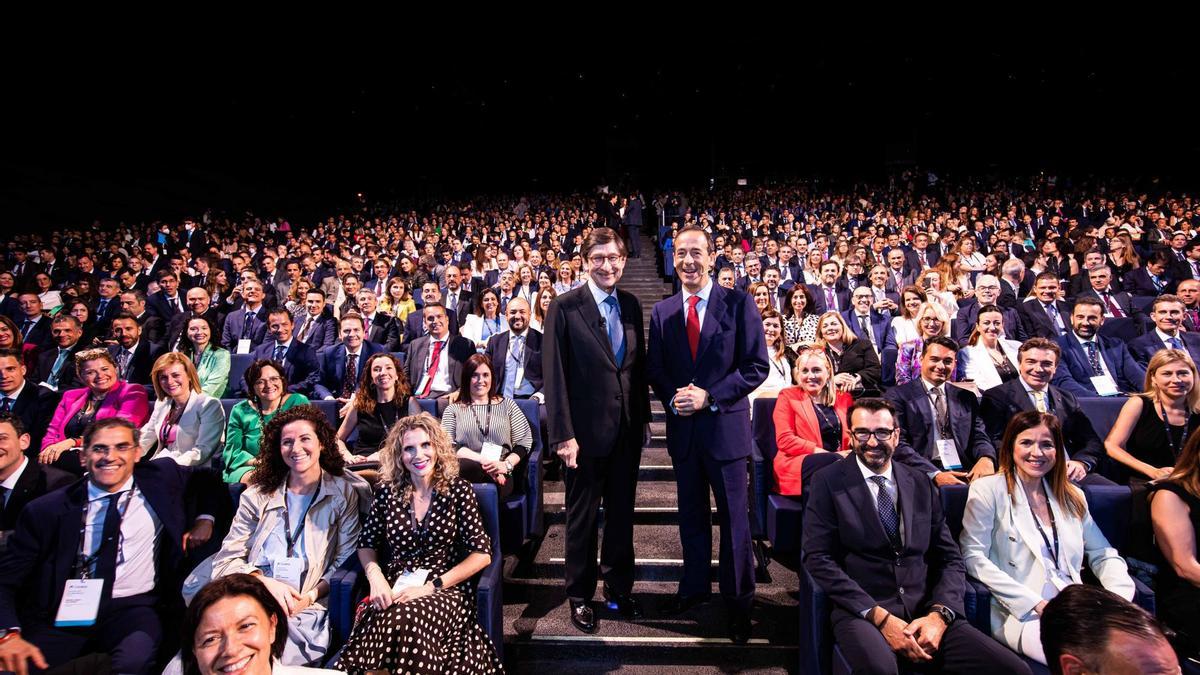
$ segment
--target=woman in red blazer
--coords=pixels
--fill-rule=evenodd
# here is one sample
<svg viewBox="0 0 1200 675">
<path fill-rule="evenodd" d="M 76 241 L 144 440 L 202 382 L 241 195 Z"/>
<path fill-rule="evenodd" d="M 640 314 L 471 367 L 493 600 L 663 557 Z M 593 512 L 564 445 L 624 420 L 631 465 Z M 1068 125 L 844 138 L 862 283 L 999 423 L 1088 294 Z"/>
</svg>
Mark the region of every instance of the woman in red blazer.
<svg viewBox="0 0 1200 675">
<path fill-rule="evenodd" d="M 847 452 L 849 447 L 849 434 L 847 426 L 847 412 L 853 400 L 849 393 L 837 391 L 832 382 L 832 366 L 824 352 L 818 349 L 808 349 L 799 353 L 793 375 L 797 385 L 783 389 L 778 396 L 773 415 L 776 432 L 777 451 L 773 464 L 778 492 L 783 495 L 798 496 L 801 492 L 801 465 L 805 457 L 816 452 Z"/>
</svg>

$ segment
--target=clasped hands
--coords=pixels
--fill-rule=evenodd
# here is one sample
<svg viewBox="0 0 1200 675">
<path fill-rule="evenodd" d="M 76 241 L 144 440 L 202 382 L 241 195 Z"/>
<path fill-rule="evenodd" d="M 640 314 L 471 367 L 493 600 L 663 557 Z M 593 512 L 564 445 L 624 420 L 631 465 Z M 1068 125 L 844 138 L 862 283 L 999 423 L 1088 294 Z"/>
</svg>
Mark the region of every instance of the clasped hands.
<svg viewBox="0 0 1200 675">
<path fill-rule="evenodd" d="M 288 584 L 267 576 L 258 576 L 259 580 L 267 588 L 289 617 L 297 615 L 315 602 L 311 593 L 302 593 Z"/>
<path fill-rule="evenodd" d="M 913 662 L 932 661 L 933 654 L 938 649 L 945 630 L 947 626 L 938 613 L 931 613 L 908 623 L 889 613 L 879 629 L 891 649 L 896 653 L 904 656 Z"/>
<path fill-rule="evenodd" d="M 379 609 L 385 609 L 395 602 L 404 604 L 432 594 L 436 591 L 432 584 L 428 582 L 419 586 L 407 586 L 395 594 L 379 566 L 373 565 L 368 572 L 369 588 L 369 599 L 372 606 Z"/>
<path fill-rule="evenodd" d="M 690 383 L 685 387 L 678 388 L 676 393 L 671 402 L 671 406 L 677 415 L 687 417 L 707 407 L 708 391 L 698 387 L 694 383 Z"/>
</svg>

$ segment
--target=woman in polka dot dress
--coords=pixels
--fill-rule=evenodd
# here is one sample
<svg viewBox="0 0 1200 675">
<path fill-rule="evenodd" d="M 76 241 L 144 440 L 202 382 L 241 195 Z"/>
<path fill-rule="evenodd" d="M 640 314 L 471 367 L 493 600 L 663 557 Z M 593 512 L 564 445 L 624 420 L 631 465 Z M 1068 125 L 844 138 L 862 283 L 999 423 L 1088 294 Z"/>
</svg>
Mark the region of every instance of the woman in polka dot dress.
<svg viewBox="0 0 1200 675">
<path fill-rule="evenodd" d="M 452 443 L 437 421 L 425 414 L 402 418 L 390 431 L 381 451 L 381 487 L 362 531 L 358 553 L 370 586 L 370 596 L 358 619 L 336 667 L 355 673 L 499 673 L 504 671 L 491 642 L 476 620 L 474 576 L 489 564 L 491 547 L 471 484 L 458 477 L 458 463 Z M 390 552 L 381 563 L 377 551 Z"/>
</svg>

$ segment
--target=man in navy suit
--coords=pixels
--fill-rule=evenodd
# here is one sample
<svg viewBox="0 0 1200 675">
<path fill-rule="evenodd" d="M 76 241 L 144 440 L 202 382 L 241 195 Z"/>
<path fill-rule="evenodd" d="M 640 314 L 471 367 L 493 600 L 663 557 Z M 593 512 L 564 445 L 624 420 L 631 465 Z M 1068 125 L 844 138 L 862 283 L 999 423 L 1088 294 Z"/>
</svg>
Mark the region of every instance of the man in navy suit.
<svg viewBox="0 0 1200 675">
<path fill-rule="evenodd" d="M 1125 274 L 1122 279 L 1123 289 L 1135 296 L 1155 296 L 1165 293 L 1173 292 L 1174 288 L 1173 281 L 1167 271 L 1171 261 L 1170 256 L 1162 251 L 1156 251 L 1146 260 L 1145 264 Z"/>
<path fill-rule="evenodd" d="M 4 488 L 4 496 L 0 498 L 0 530 L 10 534 L 15 528 L 19 514 L 29 502 L 49 492 L 73 483 L 76 479 L 74 475 L 51 466 L 40 464 L 35 458 L 31 460 L 26 454 L 31 447 L 31 438 L 20 417 L 11 412 L 0 412 L 0 487 Z M 5 547 L 0 543 L 0 552 Z"/>
<path fill-rule="evenodd" d="M 232 353 L 250 353 L 266 340 L 267 328 L 267 311 L 263 303 L 264 295 L 263 286 L 259 281 L 251 279 L 242 283 L 243 305 L 228 313 L 222 333 L 221 345 Z M 248 340 L 249 349 L 245 351 L 239 350 L 240 340 Z"/>
<path fill-rule="evenodd" d="M 893 373 L 898 351 L 891 325 L 891 319 L 873 310 L 874 294 L 870 286 L 860 286 L 854 290 L 851 296 L 852 308 L 842 312 L 843 318 L 857 337 L 867 341 L 871 344 L 880 360 L 884 373 Z"/>
<path fill-rule="evenodd" d="M 387 351 L 394 352 L 399 350 L 401 342 L 400 326 L 393 316 L 377 311 L 378 300 L 372 291 L 364 288 L 356 294 L 359 313 L 365 329 L 364 339 L 383 346 Z"/>
<path fill-rule="evenodd" d="M 306 294 L 304 305 L 296 310 L 296 314 L 293 320 L 294 328 L 293 337 L 297 340 L 312 347 L 318 351 L 333 345 L 337 340 L 338 326 L 327 306 L 325 293 L 320 288 L 312 288 Z"/>
<path fill-rule="evenodd" d="M 268 359 L 282 363 L 289 385 L 288 392 L 299 393 L 313 398 L 315 388 L 320 380 L 320 367 L 315 348 L 300 342 L 292 337 L 294 326 L 290 312 L 284 308 L 278 308 L 268 313 L 268 329 L 271 339 L 265 340 L 253 353 L 256 359 Z"/>
<path fill-rule="evenodd" d="M 315 397 L 327 400 L 338 400 L 344 403 L 349 400 L 350 395 L 357 391 L 367 361 L 373 354 L 385 351 L 384 347 L 364 339 L 363 316 L 353 312 L 349 312 L 340 318 L 341 342 L 326 350 L 321 357 L 320 380 L 314 387 Z M 350 368 L 352 361 L 354 366 Z"/>
<path fill-rule="evenodd" d="M 814 474 L 807 489 L 802 546 L 804 567 L 831 602 L 832 635 L 853 672 L 876 673 L 897 672 L 897 663 L 925 665 L 929 672 L 1012 674 L 1031 672 L 1016 654 L 972 626 L 964 617 L 965 569 L 961 554 L 947 524 L 937 488 L 919 470 L 891 460 L 899 439 L 899 421 L 892 405 L 883 399 L 867 398 L 854 402 L 849 412 L 853 454 Z"/>
<path fill-rule="evenodd" d="M 1034 297 L 1026 300 L 1019 306 L 1026 334 L 1031 337 L 1039 337 L 1055 340 L 1069 330 L 1069 308 L 1064 301 L 1058 299 L 1060 286 L 1058 277 L 1051 272 L 1044 272 L 1036 276 L 1034 287 Z"/>
<path fill-rule="evenodd" d="M 905 286 L 916 284 L 917 273 L 906 268 L 907 261 L 904 249 L 896 248 L 887 252 L 885 259 L 887 267 L 888 277 L 885 287 L 889 292 L 900 293 Z"/>
<path fill-rule="evenodd" d="M 114 279 L 101 279 L 98 283 L 98 298 L 90 308 L 90 315 L 95 318 L 98 334 L 102 336 L 107 334 L 112 318 L 121 311 L 120 294 L 120 283 Z"/>
<path fill-rule="evenodd" d="M 965 389 L 947 384 L 955 369 L 958 345 L 949 338 L 938 336 L 925 341 L 921 355 L 921 377 L 887 391 L 883 397 L 895 406 L 901 446 L 909 446 L 915 450 L 914 461 L 908 461 L 897 452 L 897 459 L 923 471 L 940 486 L 960 484 L 994 473 L 997 465 L 995 448 L 988 436 L 975 394 Z"/>
<path fill-rule="evenodd" d="M 26 379 L 26 371 L 21 351 L 16 349 L 0 349 L 0 411 L 9 411 L 21 420 L 25 429 L 29 431 L 31 438 L 31 457 L 35 459 L 40 448 L 42 439 L 48 427 L 57 404 L 57 397 L 43 396 L 36 385 Z"/>
<path fill-rule="evenodd" d="M 58 314 L 52 321 L 53 346 L 41 353 L 38 357 L 35 370 L 30 380 L 43 386 L 51 392 L 57 393 L 84 386 L 77 373 L 74 360 L 75 355 L 87 346 L 81 343 L 82 327 L 76 318 L 68 314 Z"/>
<path fill-rule="evenodd" d="M 974 297 L 965 304 L 960 305 L 958 313 L 953 319 L 951 335 L 960 345 L 965 346 L 977 322 L 979 312 L 982 307 L 995 304 L 998 300 L 1001 292 L 1000 282 L 995 276 L 984 274 L 977 277 Z M 1010 307 L 999 307 L 1002 317 L 1005 337 L 1012 340 L 1023 341 L 1026 336 L 1023 323 L 1017 310 Z"/>
<path fill-rule="evenodd" d="M 25 345 L 34 345 L 43 350 L 52 344 L 51 323 L 49 318 L 43 315 L 43 305 L 40 298 L 36 293 L 28 292 L 18 294 L 18 301 L 20 309 L 20 315 L 16 320 Z"/>
<path fill-rule="evenodd" d="M 1130 342 L 1128 347 L 1135 360 L 1144 367 L 1148 365 L 1154 353 L 1163 348 L 1185 349 L 1192 357 L 1194 361 L 1200 363 L 1200 335 L 1180 330 L 1184 324 L 1185 316 L 1185 307 L 1183 301 L 1177 295 L 1165 294 L 1156 298 L 1152 304 L 1150 316 L 1155 325 L 1154 329 Z"/>
<path fill-rule="evenodd" d="M 414 311 L 409 314 L 405 323 L 403 344 L 407 345 L 419 338 L 429 334 L 425 314 L 421 311 Z M 441 291 L 436 282 L 430 281 L 422 285 L 421 292 L 421 301 L 417 307 L 423 307 L 434 303 L 441 304 Z M 449 325 L 450 334 L 455 336 L 459 334 L 460 314 L 451 308 L 446 308 L 446 314 Z M 461 315 L 462 320 L 465 321 L 466 310 Z M 462 308 L 464 300 L 460 298 L 459 304 Z M 471 307 L 464 307 L 469 312 Z"/>
<path fill-rule="evenodd" d="M 542 350 L 543 337 L 540 332 L 529 327 L 530 309 L 529 303 L 523 298 L 518 297 L 510 301 L 506 313 L 509 329 L 489 338 L 485 352 L 492 364 L 494 386 L 504 397 L 518 399 L 537 398 L 540 403 L 543 399 Z"/>
<path fill-rule="evenodd" d="M 148 296 L 147 301 L 147 309 L 167 323 L 176 315 L 185 311 L 184 299 L 179 293 L 179 280 L 171 269 L 164 269 L 158 273 L 157 279 L 160 290 Z"/>
<path fill-rule="evenodd" d="M 1115 291 L 1112 287 L 1112 270 L 1106 265 L 1101 265 L 1087 271 L 1088 285 L 1076 297 L 1092 297 L 1100 300 L 1106 317 L 1121 318 L 1135 318 L 1140 320 L 1141 313 L 1132 307 L 1132 300 L 1130 295 L 1123 291 Z"/>
<path fill-rule="evenodd" d="M 88 654 L 108 653 L 114 673 L 156 673 L 159 649 L 183 608 L 178 599 L 186 552 L 206 543 L 213 535 L 213 518 L 227 494 L 208 472 L 189 470 L 168 459 L 139 463 L 138 428 L 123 418 L 107 418 L 91 424 L 83 435 L 87 479 L 32 501 L 20 515 L 6 555 L 0 558 L 0 623 L 21 632 L 0 642 L 0 670 L 25 670 L 27 662 L 40 668 L 60 666 Z M 68 580 L 94 579 L 102 582 L 98 613 L 90 626 L 63 629 L 54 624 Z M 191 504 L 188 495 L 196 495 L 197 504 Z"/>
<path fill-rule="evenodd" d="M 721 521 L 720 590 L 730 608 L 730 638 L 737 644 L 749 640 L 749 617 L 755 588 L 753 555 L 748 516 L 747 463 L 751 442 L 747 395 L 766 379 L 769 367 L 761 317 L 751 297 L 716 285 L 708 275 L 713 263 L 714 246 L 708 234 L 699 228 L 686 227 L 675 237 L 675 266 L 683 291 L 656 304 L 652 312 L 646 374 L 655 393 L 667 410 L 667 438 L 678 485 L 679 524 L 684 560 L 683 578 L 671 610 L 681 612 L 708 597 L 710 588 L 711 518 L 707 485 L 712 487 Z M 836 279 L 836 263 L 829 281 Z"/>
<path fill-rule="evenodd" d="M 1053 382 L 1057 386 L 1079 397 L 1090 397 L 1140 393 L 1143 389 L 1146 370 L 1135 361 L 1122 341 L 1098 335 L 1104 320 L 1104 303 L 1093 297 L 1085 296 L 1077 299 L 1071 314 L 1072 330 L 1056 340 L 1062 349 L 1062 361 L 1057 369 Z"/>
<path fill-rule="evenodd" d="M 913 248 L 905 251 L 906 263 L 906 270 L 916 275 L 922 271 L 938 264 L 941 257 L 938 247 L 929 248 L 929 233 L 919 232 L 913 236 Z"/>
<path fill-rule="evenodd" d="M 820 271 L 821 283 L 808 286 L 816 306 L 816 311 L 820 314 L 830 311 L 840 312 L 849 308 L 849 292 L 843 287 L 838 287 L 839 266 L 836 261 L 830 260 L 821 264 Z"/>
</svg>

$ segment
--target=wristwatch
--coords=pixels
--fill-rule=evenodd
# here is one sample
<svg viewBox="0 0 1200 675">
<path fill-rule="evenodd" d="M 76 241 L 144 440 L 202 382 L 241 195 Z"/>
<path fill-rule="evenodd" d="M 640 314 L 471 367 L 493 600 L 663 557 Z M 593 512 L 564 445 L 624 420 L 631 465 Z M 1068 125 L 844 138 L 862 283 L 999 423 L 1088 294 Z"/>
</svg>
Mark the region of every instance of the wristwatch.
<svg viewBox="0 0 1200 675">
<path fill-rule="evenodd" d="M 940 617 L 948 627 L 956 618 L 956 613 L 946 606 L 938 604 L 931 607 Z"/>
<path fill-rule="evenodd" d="M 506 473 L 507 476 L 511 476 L 513 472 L 514 468 L 507 458 L 503 462 L 505 465 L 507 470 Z"/>
<path fill-rule="evenodd" d="M 441 576 L 437 576 L 433 578 L 432 583 L 436 591 L 437 590 L 441 590 L 443 587 L 443 580 Z"/>
</svg>

